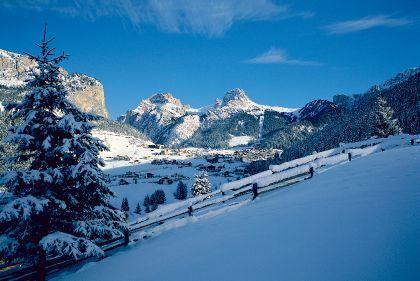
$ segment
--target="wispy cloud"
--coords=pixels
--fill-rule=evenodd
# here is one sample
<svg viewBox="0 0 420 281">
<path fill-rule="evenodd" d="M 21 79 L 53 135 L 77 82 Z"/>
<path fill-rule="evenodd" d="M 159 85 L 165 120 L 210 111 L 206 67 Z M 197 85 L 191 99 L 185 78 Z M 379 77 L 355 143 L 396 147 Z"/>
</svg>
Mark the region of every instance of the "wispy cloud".
<svg viewBox="0 0 420 281">
<path fill-rule="evenodd" d="M 253 58 L 244 61 L 244 63 L 251 64 L 283 64 L 288 65 L 311 66 L 319 66 L 323 65 L 323 63 L 315 61 L 297 59 L 293 59 L 288 56 L 285 50 L 279 48 L 271 47 L 268 51 Z"/>
<path fill-rule="evenodd" d="M 75 16 L 82 16 L 91 20 L 101 17 L 112 16 L 117 16 L 129 21 L 136 26 L 141 26 L 147 24 L 156 26 L 162 31 L 174 33 L 189 33 L 200 34 L 212 37 L 221 36 L 237 22 L 246 21 L 257 21 L 291 17 L 311 18 L 314 13 L 292 11 L 288 6 L 279 4 L 276 0 L 161 0 L 70 0 L 66 1 L 52 0 L 1 0 L 0 7 L 26 9 L 41 11 L 53 11 Z"/>
<path fill-rule="evenodd" d="M 412 23 L 412 20 L 405 18 L 400 18 L 392 17 L 388 15 L 378 15 L 374 16 L 371 16 L 358 19 L 338 22 L 324 27 L 329 33 L 334 34 L 343 34 L 347 33 L 360 31 L 369 29 L 377 27 L 394 27 L 406 25 Z"/>
</svg>

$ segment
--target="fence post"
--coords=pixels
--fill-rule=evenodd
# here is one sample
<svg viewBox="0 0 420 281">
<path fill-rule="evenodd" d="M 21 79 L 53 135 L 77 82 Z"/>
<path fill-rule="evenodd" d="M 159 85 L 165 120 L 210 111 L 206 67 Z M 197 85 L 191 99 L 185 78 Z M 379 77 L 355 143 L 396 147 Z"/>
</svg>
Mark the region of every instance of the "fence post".
<svg viewBox="0 0 420 281">
<path fill-rule="evenodd" d="M 253 196 L 252 200 L 254 200 L 258 195 L 258 185 L 257 183 L 253 183 L 252 190 Z"/>
<path fill-rule="evenodd" d="M 127 246 L 129 243 L 130 238 L 129 240 L 129 238 L 130 234 L 128 226 L 124 231 L 124 246 Z"/>
<path fill-rule="evenodd" d="M 312 178 L 314 174 L 314 168 L 312 167 L 310 167 L 309 170 L 310 177 L 308 178 Z"/>
<path fill-rule="evenodd" d="M 46 279 L 46 254 L 44 250 L 40 247 L 38 250 L 38 254 L 36 266 L 36 280 L 39 281 L 45 281 Z"/>
</svg>

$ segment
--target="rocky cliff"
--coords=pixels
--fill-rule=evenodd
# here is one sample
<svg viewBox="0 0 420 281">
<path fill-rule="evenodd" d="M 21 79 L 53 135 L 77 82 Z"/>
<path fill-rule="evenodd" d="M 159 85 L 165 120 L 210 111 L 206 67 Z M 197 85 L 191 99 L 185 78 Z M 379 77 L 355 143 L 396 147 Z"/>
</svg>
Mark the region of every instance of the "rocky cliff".
<svg viewBox="0 0 420 281">
<path fill-rule="evenodd" d="M 13 96 L 22 95 L 25 91 L 26 81 L 31 78 L 31 74 L 37 64 L 27 56 L 6 51 L 0 49 L 0 89 L 1 93 L 0 98 L 5 101 L 9 100 L 13 100 Z M 108 112 L 105 105 L 105 99 L 103 86 L 99 81 L 94 78 L 81 74 L 70 74 L 62 68 L 64 84 L 69 93 L 69 99 L 75 103 L 80 109 L 86 112 L 93 113 L 104 117 L 108 117 Z"/>
</svg>

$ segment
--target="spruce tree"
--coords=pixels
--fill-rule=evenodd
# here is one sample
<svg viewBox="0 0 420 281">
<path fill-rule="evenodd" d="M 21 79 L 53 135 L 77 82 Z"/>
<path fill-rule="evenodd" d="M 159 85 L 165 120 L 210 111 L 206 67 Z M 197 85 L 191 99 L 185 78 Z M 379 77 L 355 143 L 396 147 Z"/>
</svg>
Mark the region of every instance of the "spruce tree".
<svg viewBox="0 0 420 281">
<path fill-rule="evenodd" d="M 156 190 L 150 197 L 150 205 L 157 204 L 155 205 L 164 204 L 166 201 L 166 196 L 163 190 L 159 189 L 160 190 Z"/>
<path fill-rule="evenodd" d="M 10 113 L 3 110 L 2 111 L 0 106 L 0 155 L 2 155 L 2 157 L 0 157 L 0 174 L 10 170 L 16 168 L 16 167 L 7 161 L 7 157 L 13 156 L 15 150 L 14 146 L 3 142 L 3 140 L 7 134 L 7 130 L 10 125 Z M 1 181 L 0 184 L 1 186 Z"/>
<path fill-rule="evenodd" d="M 141 207 L 140 203 L 137 203 L 136 207 L 134 211 L 134 213 L 139 214 L 140 215 L 142 210 Z"/>
<path fill-rule="evenodd" d="M 372 112 L 373 132 L 375 136 L 382 137 L 386 137 L 397 134 L 401 132 L 397 120 L 393 118 L 394 113 L 392 109 L 388 106 L 386 101 L 380 93 L 375 99 L 373 113 Z"/>
<path fill-rule="evenodd" d="M 174 193 L 174 197 L 179 200 L 185 200 L 187 198 L 188 194 L 187 185 L 181 181 L 180 181 L 177 186 L 177 188 L 175 192 Z"/>
<path fill-rule="evenodd" d="M 145 212 L 148 213 L 150 212 L 150 199 L 149 195 L 146 195 L 143 202 L 143 206 L 145 207 Z"/>
<path fill-rule="evenodd" d="M 129 211 L 129 205 L 128 200 L 125 196 L 122 200 L 121 209 L 121 211 L 128 213 Z"/>
<path fill-rule="evenodd" d="M 100 168 L 104 164 L 98 154 L 106 148 L 100 140 L 92 136 L 93 122 L 100 117 L 82 112 L 67 99 L 67 93 L 62 82 L 59 64 L 68 57 L 64 54 L 54 56 L 54 48 L 49 47 L 52 40 L 47 40 L 45 27 L 42 41 L 38 46 L 40 50 L 40 56 L 29 56 L 38 64 L 28 85 L 31 90 L 24 96 L 21 102 L 7 105 L 6 109 L 12 112 L 11 118 L 13 123 L 9 130 L 5 141 L 16 145 L 17 156 L 8 160 L 14 164 L 28 162 L 28 167 L 12 170 L 2 176 L 8 196 L 4 198 L 5 204 L 1 206 L 0 219 L 0 260 L 13 260 L 23 263 L 42 263 L 46 256 L 52 255 L 67 256 L 78 258 L 105 254 L 94 242 L 100 240 L 122 236 L 126 226 L 123 213 L 110 206 L 109 199 L 113 194 L 106 184 L 104 175 Z"/>
<path fill-rule="evenodd" d="M 209 178 L 206 172 L 203 172 L 196 175 L 195 178 L 194 182 L 191 188 L 191 192 L 193 196 L 196 196 L 203 195 L 211 193 L 211 184 L 209 180 Z"/>
</svg>

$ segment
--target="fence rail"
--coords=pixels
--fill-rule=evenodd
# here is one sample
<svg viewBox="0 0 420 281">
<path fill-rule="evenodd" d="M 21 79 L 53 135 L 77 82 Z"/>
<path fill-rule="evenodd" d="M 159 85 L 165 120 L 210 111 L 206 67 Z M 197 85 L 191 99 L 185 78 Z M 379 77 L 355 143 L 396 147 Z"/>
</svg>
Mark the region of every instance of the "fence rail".
<svg viewBox="0 0 420 281">
<path fill-rule="evenodd" d="M 253 185 L 257 184 L 257 193 L 261 194 L 273 191 L 288 186 L 292 185 L 306 179 L 311 168 L 316 169 L 327 166 L 332 166 L 360 157 L 373 153 L 398 146 L 414 144 L 419 142 L 420 135 L 413 136 L 407 135 L 401 135 L 383 139 L 374 139 L 362 142 L 342 145 L 337 148 L 301 158 L 279 165 L 271 166 L 269 170 L 237 181 L 224 184 L 217 190 L 208 195 L 198 197 L 187 200 L 183 203 L 175 203 L 169 208 L 164 208 L 163 211 L 150 213 L 146 218 L 133 222 L 129 224 L 129 235 L 145 230 L 150 229 L 172 220 L 181 219 L 191 215 L 188 210 L 190 206 L 195 211 L 203 210 L 219 204 L 223 204 L 229 201 L 254 192 Z M 24 267 L 17 264 L 4 264 L 0 266 L 0 280 L 31 280 L 36 279 L 36 266 L 30 266 Z M 95 258 L 87 258 L 76 260 L 70 258 L 58 257 L 50 257 L 47 261 L 46 270 L 48 274 L 54 273 L 74 264 L 91 260 L 95 260 Z M 100 242 L 97 244 L 106 252 L 127 245 L 127 237 L 118 237 L 114 239 Z"/>
</svg>

